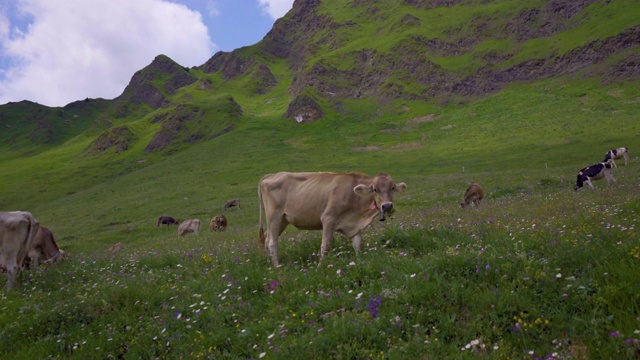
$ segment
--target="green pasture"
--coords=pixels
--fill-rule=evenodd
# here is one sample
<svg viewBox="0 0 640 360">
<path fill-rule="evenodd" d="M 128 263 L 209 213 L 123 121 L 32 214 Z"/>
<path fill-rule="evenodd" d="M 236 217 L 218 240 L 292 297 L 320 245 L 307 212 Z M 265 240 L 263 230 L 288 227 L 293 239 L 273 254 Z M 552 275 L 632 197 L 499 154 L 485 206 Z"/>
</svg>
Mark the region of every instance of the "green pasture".
<svg viewBox="0 0 640 360">
<path fill-rule="evenodd" d="M 233 95 L 245 112 L 233 121 L 235 130 L 208 141 L 187 145 L 171 155 L 145 154 L 142 149 L 155 130 L 148 117 L 125 121 L 138 140 L 130 150 L 93 156 L 83 152 L 94 138 L 80 133 L 61 145 L 32 152 L 4 148 L 0 154 L 0 210 L 28 210 L 53 231 L 60 247 L 71 255 L 68 261 L 22 273 L 14 291 L 0 290 L 0 358 L 348 358 L 371 359 L 436 358 L 565 359 L 636 358 L 640 352 L 640 272 L 638 126 L 640 90 L 635 82 L 605 86 L 594 80 L 572 78 L 514 85 L 494 95 L 462 104 L 440 105 L 410 101 L 380 104 L 369 99 L 345 101 L 340 104 L 353 115 L 345 117 L 336 112 L 312 124 L 300 124 L 281 118 L 284 107 L 264 96 Z M 280 171 L 358 171 L 373 174 L 383 171 L 408 185 L 407 191 L 395 196 L 396 214 L 384 223 L 376 221 L 364 232 L 363 254 L 356 257 L 348 240 L 337 236 L 330 256 L 319 264 L 320 233 L 287 229 L 281 238 L 279 253 L 282 267 L 274 270 L 257 244 L 258 218 L 257 183 L 264 174 Z M 572 190 L 579 168 L 601 161 L 607 149 L 629 146 L 632 163 L 612 170 L 619 183 L 608 187 L 604 180 L 595 182 L 596 189 Z M 176 227 L 155 226 L 159 215 L 203 220 L 202 233 L 178 238 Z M 458 204 L 466 186 L 473 181 L 483 184 L 487 194 L 481 208 L 461 210 Z M 207 221 L 223 212 L 230 222 L 227 232 L 211 233 Z M 225 200 L 240 198 L 242 208 L 223 211 Z M 204 102 L 195 89 L 186 89 L 176 95 Z M 113 255 L 105 250 L 119 242 L 123 250 Z"/>
</svg>

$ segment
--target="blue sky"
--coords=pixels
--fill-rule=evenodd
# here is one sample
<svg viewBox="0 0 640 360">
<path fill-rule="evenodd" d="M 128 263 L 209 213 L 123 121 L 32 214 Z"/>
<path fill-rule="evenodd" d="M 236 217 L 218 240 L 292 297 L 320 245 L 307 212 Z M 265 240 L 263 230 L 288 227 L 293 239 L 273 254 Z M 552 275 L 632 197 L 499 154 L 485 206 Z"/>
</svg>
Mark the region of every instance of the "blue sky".
<svg viewBox="0 0 640 360">
<path fill-rule="evenodd" d="M 252 45 L 261 40 L 271 28 L 275 20 L 285 15 L 292 8 L 293 0 L 0 0 L 0 105 L 14 101 L 28 100 L 49 106 L 63 106 L 71 102 L 88 98 L 112 99 L 121 94 L 134 73 L 147 65 L 159 54 L 167 55 L 180 64 L 188 67 L 201 65 L 218 51 L 230 51 L 240 47 Z"/>
</svg>

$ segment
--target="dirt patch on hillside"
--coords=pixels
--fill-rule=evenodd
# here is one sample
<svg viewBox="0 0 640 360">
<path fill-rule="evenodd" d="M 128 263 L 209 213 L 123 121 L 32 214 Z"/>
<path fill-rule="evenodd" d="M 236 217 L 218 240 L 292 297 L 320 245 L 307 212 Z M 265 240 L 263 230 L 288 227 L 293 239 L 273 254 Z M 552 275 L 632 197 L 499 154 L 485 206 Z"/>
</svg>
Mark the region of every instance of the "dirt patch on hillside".
<svg viewBox="0 0 640 360">
<path fill-rule="evenodd" d="M 354 150 L 359 151 L 376 151 L 381 150 L 381 147 L 379 146 L 372 145 L 369 145 L 365 146 L 359 146 L 353 147 Z"/>
<path fill-rule="evenodd" d="M 394 151 L 404 150 L 408 150 L 422 148 L 423 144 L 419 142 L 413 142 L 409 143 L 404 143 L 395 145 L 390 147 L 390 150 L 396 150 Z"/>
<path fill-rule="evenodd" d="M 410 120 L 411 123 L 419 123 L 432 122 L 436 120 L 436 115 L 434 114 L 429 114 L 421 117 L 417 117 Z"/>
</svg>

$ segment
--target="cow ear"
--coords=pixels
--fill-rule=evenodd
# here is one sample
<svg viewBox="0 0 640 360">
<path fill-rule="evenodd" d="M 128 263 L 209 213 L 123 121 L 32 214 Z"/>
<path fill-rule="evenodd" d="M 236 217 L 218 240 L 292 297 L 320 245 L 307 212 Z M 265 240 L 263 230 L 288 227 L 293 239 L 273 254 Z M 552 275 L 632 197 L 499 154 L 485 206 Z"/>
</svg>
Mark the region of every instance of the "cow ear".
<svg viewBox="0 0 640 360">
<path fill-rule="evenodd" d="M 401 192 L 405 191 L 407 186 L 407 185 L 403 182 L 395 185 L 395 190 Z"/>
<path fill-rule="evenodd" d="M 371 193 L 372 192 L 372 188 L 373 187 L 362 184 L 360 184 L 353 188 L 353 191 L 360 196 L 365 196 Z"/>
</svg>

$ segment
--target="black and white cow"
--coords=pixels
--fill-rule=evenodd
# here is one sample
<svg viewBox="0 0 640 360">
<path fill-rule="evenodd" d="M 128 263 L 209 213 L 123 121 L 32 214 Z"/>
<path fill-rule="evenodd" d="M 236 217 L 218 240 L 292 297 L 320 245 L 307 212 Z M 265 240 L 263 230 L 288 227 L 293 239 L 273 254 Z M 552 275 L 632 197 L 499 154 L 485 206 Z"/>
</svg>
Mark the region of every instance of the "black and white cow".
<svg viewBox="0 0 640 360">
<path fill-rule="evenodd" d="M 575 186 L 574 190 L 578 190 L 580 188 L 585 184 L 589 185 L 593 190 L 594 188 L 591 180 L 598 180 L 605 177 L 609 186 L 611 180 L 612 181 L 617 184 L 616 180 L 613 176 L 611 172 L 612 167 L 611 162 L 603 162 L 591 165 L 580 170 L 577 176 L 576 186 Z"/>
<path fill-rule="evenodd" d="M 628 149 L 627 147 L 619 147 L 621 148 L 614 149 L 607 151 L 604 161 L 605 162 L 611 161 L 613 167 L 617 167 L 617 166 L 614 160 L 617 159 L 624 158 L 625 162 L 625 166 L 628 165 L 629 160 Z"/>
</svg>

